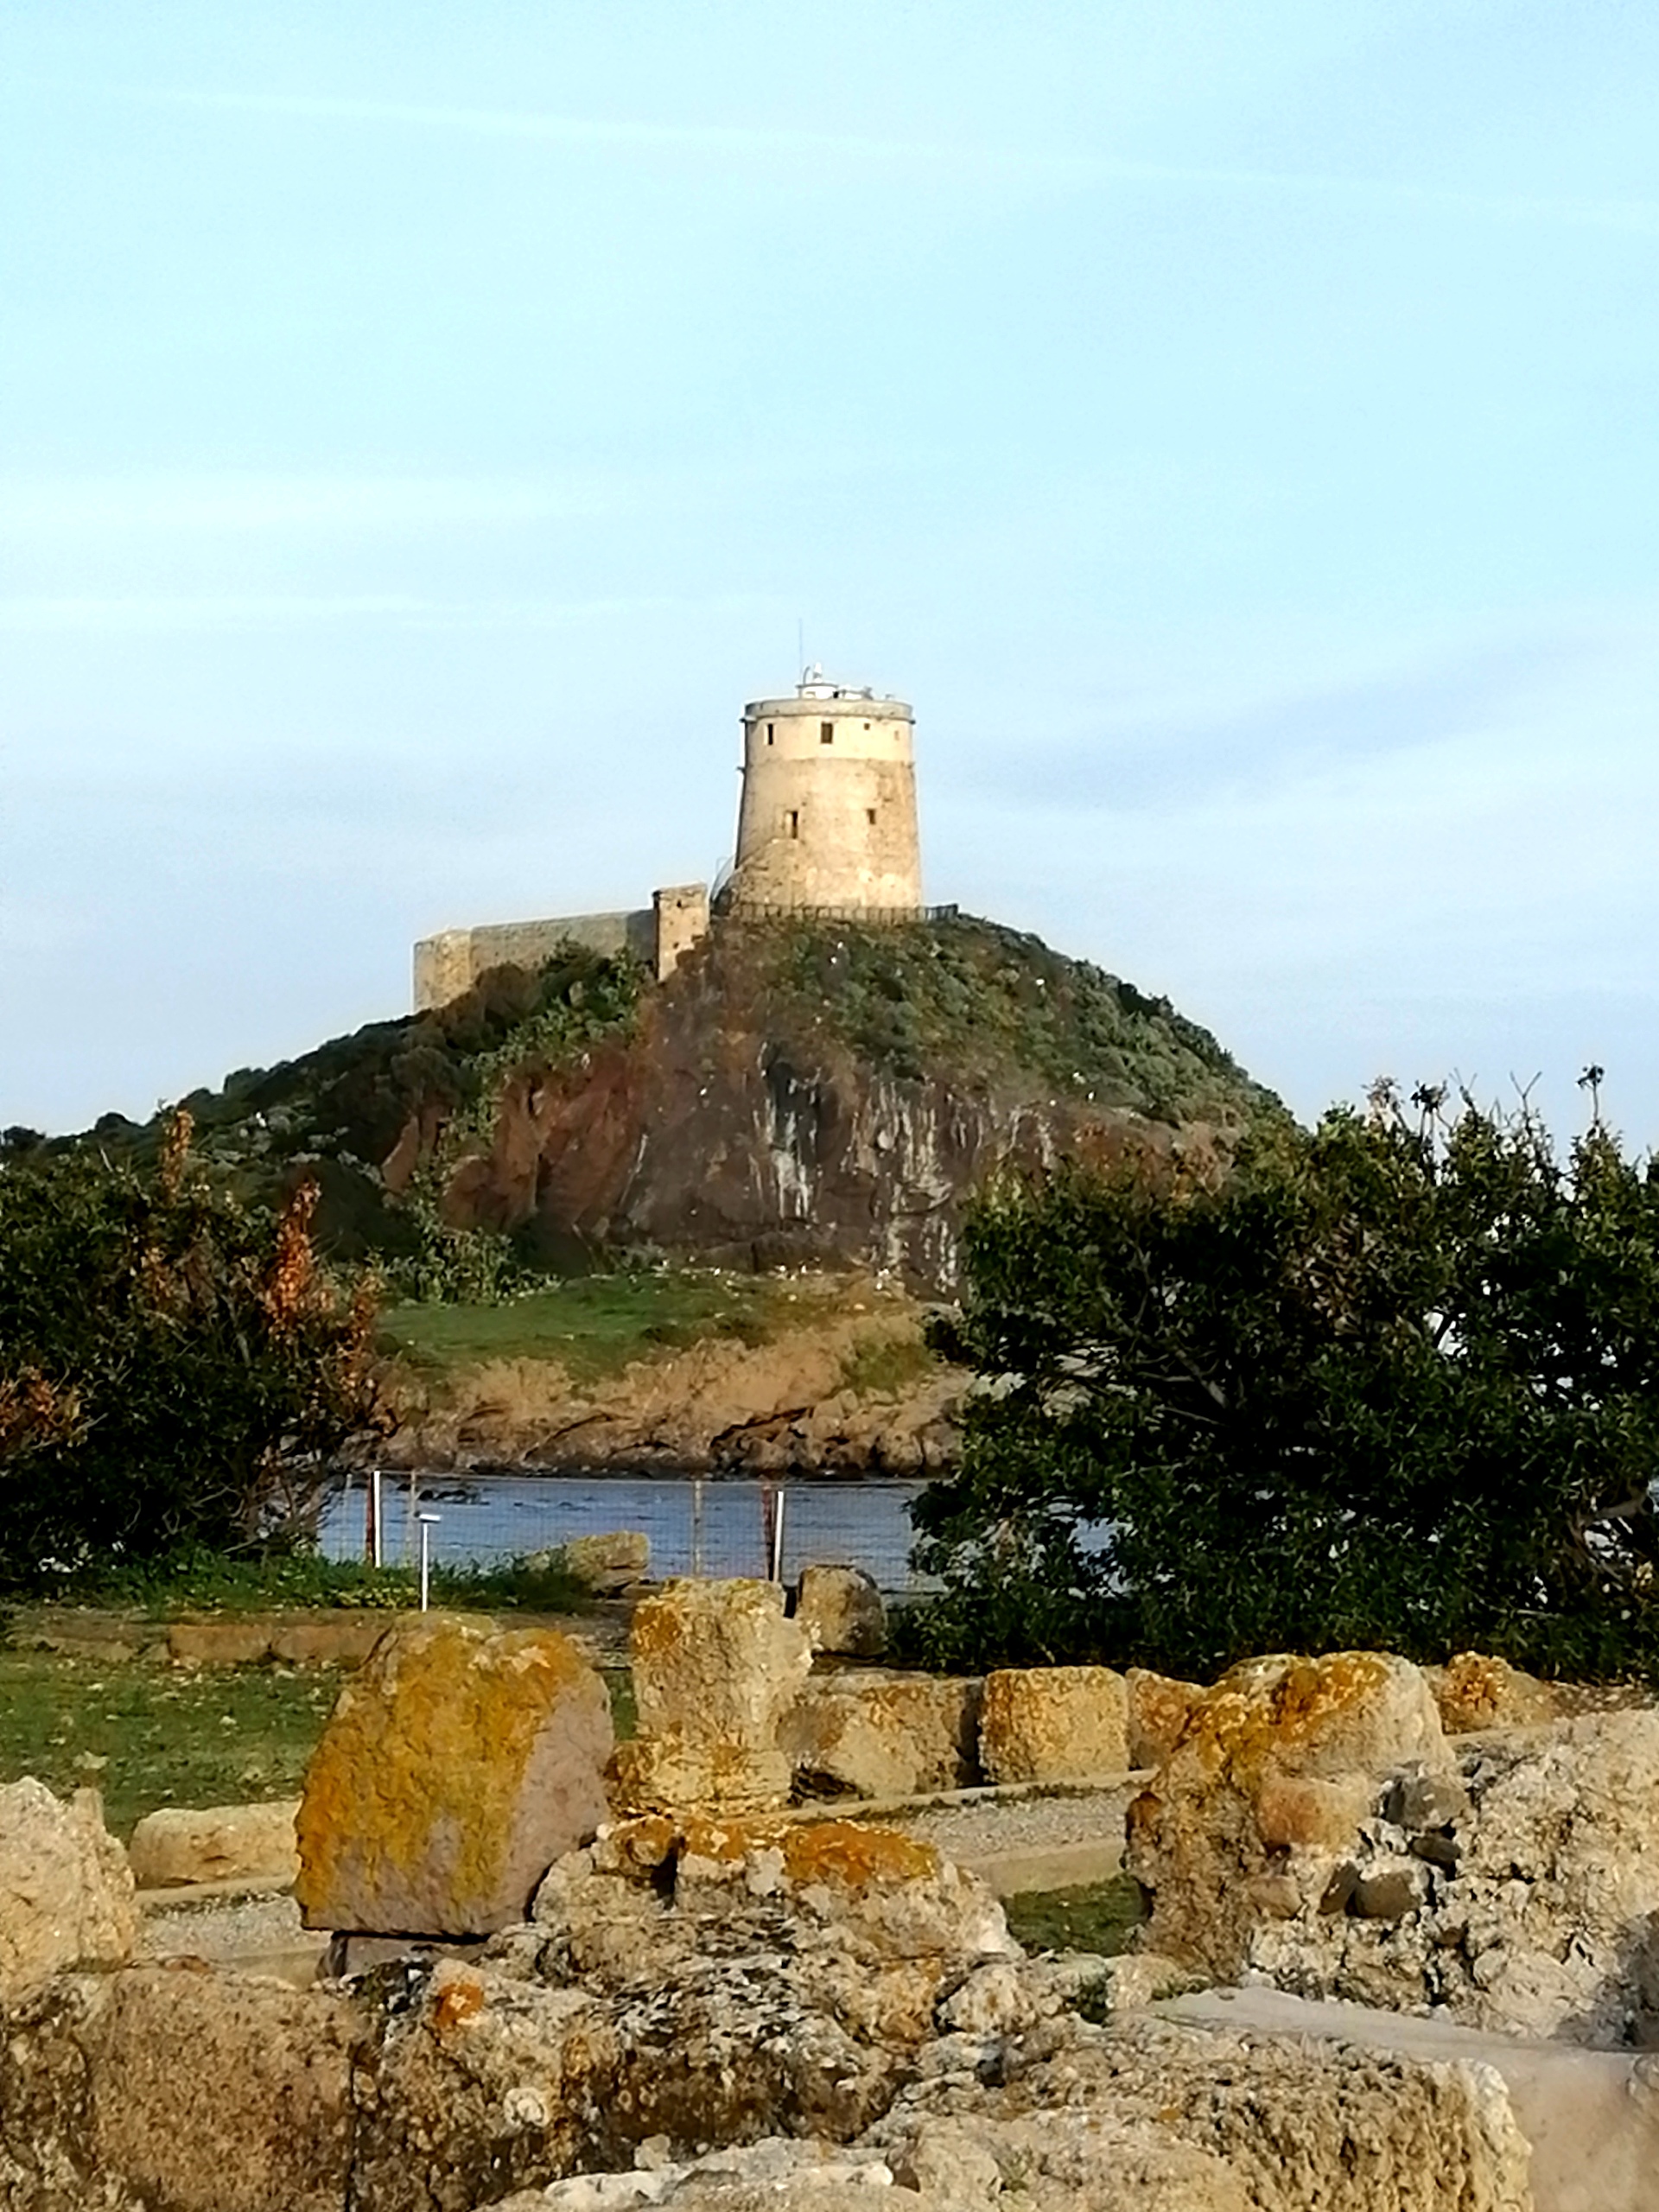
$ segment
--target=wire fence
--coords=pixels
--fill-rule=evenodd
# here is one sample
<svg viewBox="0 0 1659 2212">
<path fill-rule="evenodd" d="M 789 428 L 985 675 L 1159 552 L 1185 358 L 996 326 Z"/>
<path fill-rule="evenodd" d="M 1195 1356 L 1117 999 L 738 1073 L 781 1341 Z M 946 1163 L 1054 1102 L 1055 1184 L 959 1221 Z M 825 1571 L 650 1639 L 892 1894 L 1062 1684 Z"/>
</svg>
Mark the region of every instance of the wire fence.
<svg viewBox="0 0 1659 2212">
<path fill-rule="evenodd" d="M 385 1472 L 377 1478 L 359 1471 L 348 1478 L 327 1505 L 321 1529 L 321 1548 L 332 1558 L 373 1557 L 376 1500 L 382 1564 L 418 1566 L 423 1531 L 433 1562 L 486 1566 L 553 1551 L 575 1537 L 630 1529 L 648 1535 L 651 1576 L 747 1576 L 791 1581 L 807 1564 L 861 1567 L 888 1593 L 916 1592 L 931 1586 L 908 1563 L 914 1538 L 907 1507 L 925 1484 L 920 1482 L 657 1478 Z"/>
</svg>

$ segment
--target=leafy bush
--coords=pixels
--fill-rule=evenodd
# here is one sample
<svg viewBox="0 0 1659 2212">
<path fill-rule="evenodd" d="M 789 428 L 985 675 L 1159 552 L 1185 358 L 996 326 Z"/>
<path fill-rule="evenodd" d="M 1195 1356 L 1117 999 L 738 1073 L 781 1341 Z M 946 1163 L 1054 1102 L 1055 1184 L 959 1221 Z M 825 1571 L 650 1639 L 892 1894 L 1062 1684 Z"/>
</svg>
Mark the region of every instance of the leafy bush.
<svg viewBox="0 0 1659 2212">
<path fill-rule="evenodd" d="M 1659 1666 L 1658 1529 L 1649 1486 L 1659 1466 L 1659 1173 L 1628 1160 L 1599 1117 L 1562 1164 L 1533 1113 L 1442 1112 L 1442 1093 L 1419 1091 L 1414 1118 L 1382 1086 L 1368 1116 L 1338 1109 L 1313 1132 L 1258 1128 L 1223 1183 L 1173 1169 L 1071 1173 L 992 1192 L 969 1224 L 963 1310 L 934 1328 L 938 1349 L 979 1370 L 959 1477 L 930 1488 L 917 1507 L 918 1564 L 946 1579 L 944 1596 L 909 1622 L 911 1640 L 950 1662 L 1099 1656 L 1206 1676 L 1249 1651 L 1381 1645 L 1426 1661 L 1473 1645 L 1536 1667 L 1592 1676 Z"/>
<path fill-rule="evenodd" d="M 372 1379 L 373 1296 L 366 1282 L 344 1299 L 318 1273 L 308 1230 L 315 1189 L 302 1184 L 277 1215 L 251 1211 L 209 1182 L 189 1156 L 189 1119 L 179 1116 L 151 1175 L 85 1150 L 0 1165 L 0 1583 L 22 1586 L 73 1573 L 92 1561 L 147 1560 L 194 1544 L 219 1550 L 301 1541 L 313 1527 L 333 1454 L 377 1417 Z"/>
</svg>

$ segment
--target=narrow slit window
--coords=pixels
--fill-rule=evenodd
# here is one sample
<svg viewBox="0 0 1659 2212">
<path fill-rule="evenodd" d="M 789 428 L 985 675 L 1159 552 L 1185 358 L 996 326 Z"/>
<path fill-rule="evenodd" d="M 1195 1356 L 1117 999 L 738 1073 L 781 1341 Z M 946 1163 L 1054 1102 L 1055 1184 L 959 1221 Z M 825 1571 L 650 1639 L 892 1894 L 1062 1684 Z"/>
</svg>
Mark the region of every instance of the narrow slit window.
<svg viewBox="0 0 1659 2212">
<path fill-rule="evenodd" d="M 766 742 L 768 746 L 773 745 L 774 740 L 774 724 L 769 721 L 766 726 Z"/>
<path fill-rule="evenodd" d="M 787 810 L 785 818 L 787 836 L 792 839 L 798 839 L 799 836 L 799 810 Z"/>
<path fill-rule="evenodd" d="M 867 823 L 871 825 L 874 825 L 877 819 L 877 810 L 874 807 L 866 809 Z"/>
<path fill-rule="evenodd" d="M 820 736 L 820 743 L 827 745 L 833 742 L 834 734 L 834 724 L 827 721 L 821 723 Z"/>
</svg>

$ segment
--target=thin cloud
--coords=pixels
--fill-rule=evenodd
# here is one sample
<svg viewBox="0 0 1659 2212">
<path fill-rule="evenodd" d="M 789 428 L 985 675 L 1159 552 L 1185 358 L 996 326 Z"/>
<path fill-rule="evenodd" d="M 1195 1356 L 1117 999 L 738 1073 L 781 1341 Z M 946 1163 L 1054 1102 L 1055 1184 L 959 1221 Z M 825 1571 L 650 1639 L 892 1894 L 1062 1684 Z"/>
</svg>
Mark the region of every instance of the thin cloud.
<svg viewBox="0 0 1659 2212">
<path fill-rule="evenodd" d="M 1340 199 L 1362 206 L 1408 207 L 1493 220 L 1659 236 L 1659 201 L 1476 191 L 1384 178 L 1144 162 L 1083 154 L 1062 154 L 793 129 L 666 124 L 629 118 L 595 118 L 522 111 L 308 95 L 251 93 L 178 87 L 85 87 L 95 95 L 136 105 L 286 118 L 299 121 L 378 125 L 540 143 L 594 152 L 658 153 L 710 160 L 745 162 L 804 151 L 845 156 L 863 163 L 990 175 L 1075 188 L 1122 183 Z"/>
</svg>

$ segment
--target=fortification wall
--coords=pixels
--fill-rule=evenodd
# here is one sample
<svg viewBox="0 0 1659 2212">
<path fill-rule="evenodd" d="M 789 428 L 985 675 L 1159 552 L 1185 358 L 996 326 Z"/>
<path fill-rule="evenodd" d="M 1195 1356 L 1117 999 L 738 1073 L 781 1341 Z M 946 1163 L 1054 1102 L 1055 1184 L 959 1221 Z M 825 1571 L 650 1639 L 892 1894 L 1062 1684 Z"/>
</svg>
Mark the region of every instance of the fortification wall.
<svg viewBox="0 0 1659 2212">
<path fill-rule="evenodd" d="M 599 953 L 613 956 L 626 952 L 654 967 L 657 960 L 657 916 L 652 908 L 531 920 L 444 931 L 417 943 L 414 949 L 414 1007 L 416 1013 L 441 1006 L 461 995 L 488 969 L 505 963 L 533 969 L 551 957 L 562 942 L 573 941 Z"/>
<path fill-rule="evenodd" d="M 907 912 L 923 905 L 911 708 L 902 702 L 841 691 L 808 691 L 793 698 L 757 701 L 745 708 L 744 776 L 731 899 L 739 908 L 772 910 L 839 908 Z"/>
</svg>

